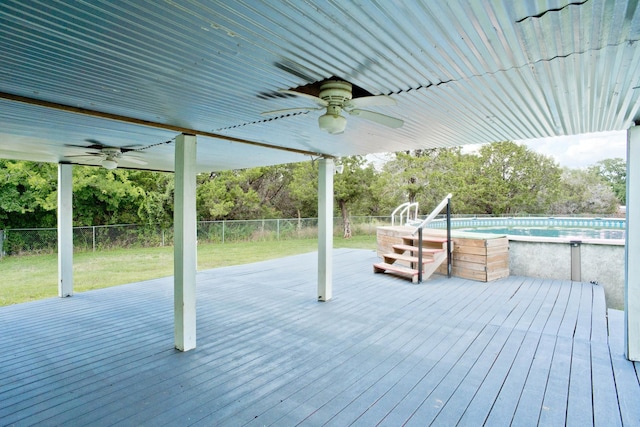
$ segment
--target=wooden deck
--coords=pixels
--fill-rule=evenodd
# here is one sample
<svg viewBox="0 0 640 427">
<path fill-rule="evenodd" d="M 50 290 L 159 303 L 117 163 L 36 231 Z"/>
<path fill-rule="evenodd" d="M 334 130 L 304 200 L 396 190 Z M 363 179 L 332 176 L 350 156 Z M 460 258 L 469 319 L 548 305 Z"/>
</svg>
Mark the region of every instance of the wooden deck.
<svg viewBox="0 0 640 427">
<path fill-rule="evenodd" d="M 78 294 L 68 299 L 52 299 L 0 308 L 0 425 L 169 425 L 290 426 L 457 425 L 640 426 L 639 366 L 623 359 L 622 312 L 610 312 L 608 328 L 603 290 L 596 285 L 516 277 L 485 283 L 436 276 L 419 286 L 388 275 L 373 275 L 371 265 L 377 259 L 373 251 L 341 249 L 334 253 L 334 299 L 326 303 L 315 302 L 316 254 L 299 255 L 270 262 L 212 270 L 198 273 L 198 349 L 183 354 L 173 349 L 172 279 L 160 279 Z"/>
</svg>

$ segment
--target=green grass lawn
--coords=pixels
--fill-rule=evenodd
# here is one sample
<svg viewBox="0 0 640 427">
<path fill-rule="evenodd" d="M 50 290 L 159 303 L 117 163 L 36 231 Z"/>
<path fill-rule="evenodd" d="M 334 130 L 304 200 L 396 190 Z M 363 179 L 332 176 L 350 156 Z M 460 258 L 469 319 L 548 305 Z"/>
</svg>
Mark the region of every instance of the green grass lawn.
<svg viewBox="0 0 640 427">
<path fill-rule="evenodd" d="M 168 247 L 150 248 L 122 249 L 74 254 L 74 292 L 80 292 L 173 275 L 173 247 Z M 57 296 L 57 254 L 5 257 L 0 262 L 0 306 Z M 202 244 L 198 246 L 198 269 L 202 270 L 254 262 L 309 252 L 317 251 L 317 239 L 302 239 L 297 240 L 238 242 L 219 244 Z M 369 236 L 357 236 L 350 239 L 334 238 L 334 248 L 355 248 L 376 250 L 376 238 L 374 234 Z"/>
</svg>

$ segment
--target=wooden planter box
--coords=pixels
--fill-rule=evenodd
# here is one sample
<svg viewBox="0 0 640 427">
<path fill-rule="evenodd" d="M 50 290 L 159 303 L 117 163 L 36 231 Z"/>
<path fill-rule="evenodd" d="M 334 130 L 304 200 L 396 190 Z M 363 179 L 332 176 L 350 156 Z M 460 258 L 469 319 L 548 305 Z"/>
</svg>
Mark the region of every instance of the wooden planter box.
<svg viewBox="0 0 640 427">
<path fill-rule="evenodd" d="M 454 244 L 454 249 L 452 255 L 452 275 L 463 278 L 486 282 L 509 276 L 509 242 L 506 236 L 487 234 L 452 231 L 452 240 Z M 377 250 L 378 256 L 392 251 L 392 244 L 402 243 L 401 237 L 412 233 L 414 228 L 399 226 L 377 227 Z M 425 234 L 441 237 L 446 237 L 446 231 L 442 230 L 424 229 Z M 446 262 L 436 270 L 437 273 L 446 275 Z"/>
</svg>

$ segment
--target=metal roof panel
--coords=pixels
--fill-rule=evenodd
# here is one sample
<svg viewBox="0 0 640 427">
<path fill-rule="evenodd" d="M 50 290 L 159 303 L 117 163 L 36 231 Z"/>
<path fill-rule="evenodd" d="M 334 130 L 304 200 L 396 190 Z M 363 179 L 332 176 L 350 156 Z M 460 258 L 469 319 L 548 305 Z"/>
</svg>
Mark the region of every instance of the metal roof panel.
<svg viewBox="0 0 640 427">
<path fill-rule="evenodd" d="M 310 150 L 336 156 L 626 129 L 640 117 L 640 49 L 640 13 L 636 0 L 591 0 L 579 3 L 557 0 L 514 2 L 509 0 L 463 1 L 304 1 L 283 0 L 154 2 L 131 0 L 116 2 L 63 2 L 6 0 L 0 4 L 0 92 L 205 132 L 212 132 L 296 150 Z M 301 106 L 301 100 L 276 92 L 320 81 L 334 76 L 344 79 L 370 93 L 392 95 L 398 102 L 398 107 L 379 107 L 372 110 L 404 119 L 402 129 L 389 129 L 350 115 L 344 135 L 329 135 L 317 129 L 318 112 L 280 117 L 261 117 L 263 111 Z M 19 130 L 21 122 L 12 123 L 26 109 L 6 100 L 0 106 L 5 128 Z M 40 141 L 49 138 L 51 123 L 26 116 Z M 253 164 L 253 151 L 232 150 L 240 159 L 232 164 Z M 78 138 L 74 129 L 67 130 L 66 141 Z M 119 132 L 132 132 L 131 125 L 122 124 Z M 291 157 L 265 156 L 277 162 Z M 7 131 L 0 144 L 11 143 Z M 111 130 L 96 127 L 108 137 Z M 215 158 L 213 152 L 201 158 Z"/>
</svg>

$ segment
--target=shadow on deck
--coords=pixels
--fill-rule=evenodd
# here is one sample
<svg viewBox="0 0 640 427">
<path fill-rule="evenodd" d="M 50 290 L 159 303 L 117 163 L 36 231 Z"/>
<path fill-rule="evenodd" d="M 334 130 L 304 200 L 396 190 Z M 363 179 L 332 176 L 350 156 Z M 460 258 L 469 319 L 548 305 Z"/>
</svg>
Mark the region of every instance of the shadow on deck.
<svg viewBox="0 0 640 427">
<path fill-rule="evenodd" d="M 418 286 L 387 275 L 373 275 L 371 265 L 377 259 L 373 251 L 341 249 L 334 253 L 334 299 L 327 303 L 315 302 L 317 254 L 304 254 L 274 261 L 205 271 L 198 274 L 198 349 L 183 354 L 173 349 L 173 313 L 172 278 L 166 278 L 78 294 L 68 299 L 51 299 L 0 308 L 0 328 L 3 346 L 0 350 L 0 425 L 278 425 L 421 425 L 640 425 L 639 366 L 623 359 L 623 312 L 609 311 L 609 330 L 603 290 L 596 285 L 513 276 L 490 283 L 435 277 Z"/>
</svg>

